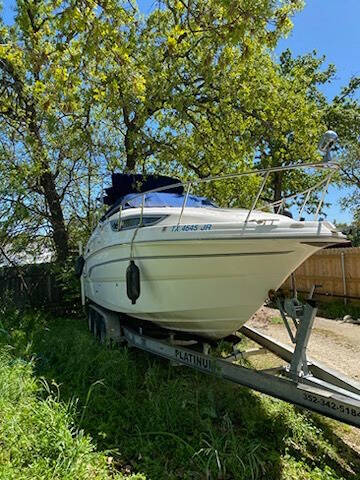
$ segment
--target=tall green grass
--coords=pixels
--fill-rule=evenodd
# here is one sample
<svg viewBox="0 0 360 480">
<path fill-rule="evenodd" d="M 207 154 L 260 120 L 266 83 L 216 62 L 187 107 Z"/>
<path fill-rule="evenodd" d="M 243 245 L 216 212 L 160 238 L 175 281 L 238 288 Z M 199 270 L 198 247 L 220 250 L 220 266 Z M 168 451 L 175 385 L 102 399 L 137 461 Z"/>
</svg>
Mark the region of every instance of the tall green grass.
<svg viewBox="0 0 360 480">
<path fill-rule="evenodd" d="M 0 480 L 106 480 L 111 478 L 120 480 L 125 477 L 113 468 L 110 455 L 105 452 L 97 452 L 89 434 L 86 434 L 79 424 L 76 397 L 69 398 L 65 401 L 60 401 L 60 388 L 54 383 L 50 386 L 46 379 L 35 375 L 34 370 L 36 363 L 32 346 L 34 332 L 46 329 L 44 318 L 40 315 L 23 315 L 6 312 L 8 317 L 1 318 L 0 333 Z M 142 480 L 145 476 L 133 475 L 131 480 Z"/>
<path fill-rule="evenodd" d="M 111 467 L 124 475 L 143 471 L 148 480 L 175 479 L 269 479 L 330 480 L 359 479 L 360 458 L 331 432 L 332 423 L 287 404 L 183 367 L 173 367 L 167 362 L 137 350 L 100 345 L 88 334 L 85 320 L 62 318 L 54 319 L 14 312 L 3 319 L 2 344 L 12 345 L 12 356 L 23 360 L 14 362 L 27 371 L 36 387 L 31 394 L 40 404 L 47 405 L 52 412 L 50 416 L 30 414 L 32 424 L 41 431 L 46 430 L 45 457 L 50 459 L 52 469 L 58 464 L 75 468 L 77 458 L 82 458 L 85 465 L 93 462 L 99 473 L 87 477 L 77 473 L 60 473 L 64 476 L 37 477 L 25 476 L 18 478 L 107 478 L 98 475 L 110 475 L 105 459 L 111 457 Z M 52 453 L 64 438 L 63 442 L 74 442 L 62 448 L 62 458 Z M 50 394 L 34 379 L 34 373 L 40 378 L 45 378 Z M 3 445 L 0 436 L 0 455 L 8 455 L 10 444 Z M 63 419 L 58 428 L 53 416 L 60 414 Z M 14 377 L 21 376 L 20 371 L 14 371 Z M 11 426 L 6 437 L 12 438 Z M 8 463 L 10 469 L 12 460 L 10 454 Z"/>
<path fill-rule="evenodd" d="M 76 403 L 72 401 L 68 402 L 59 402 L 58 398 L 49 392 L 48 386 L 45 381 L 41 382 L 33 376 L 33 367 L 32 363 L 13 358 L 9 350 L 2 348 L 0 355 L 0 478 L 4 480 L 44 480 L 51 479 L 74 480 L 102 480 L 113 478 L 108 462 L 108 457 L 103 453 L 96 453 L 90 437 L 83 430 L 79 429 L 76 422 Z M 124 477 L 119 474 L 116 478 L 120 479 Z M 47 392 L 46 399 L 41 397 Z"/>
</svg>

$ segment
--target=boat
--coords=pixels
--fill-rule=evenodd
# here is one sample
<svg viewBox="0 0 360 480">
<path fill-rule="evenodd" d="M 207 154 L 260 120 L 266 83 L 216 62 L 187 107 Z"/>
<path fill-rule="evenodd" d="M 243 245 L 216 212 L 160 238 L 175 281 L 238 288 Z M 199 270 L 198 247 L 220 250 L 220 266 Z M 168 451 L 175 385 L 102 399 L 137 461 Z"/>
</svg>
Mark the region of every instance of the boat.
<svg viewBox="0 0 360 480">
<path fill-rule="evenodd" d="M 334 165 L 322 164 L 302 164 L 257 171 L 263 180 L 250 209 L 238 208 L 220 208 L 209 199 L 190 193 L 196 181 L 183 183 L 176 179 L 164 176 L 148 175 L 112 174 L 112 186 L 106 190 L 105 202 L 109 207 L 94 230 L 85 249 L 82 276 L 84 294 L 88 302 L 128 317 L 134 321 L 149 322 L 165 329 L 214 340 L 224 338 L 240 328 L 266 300 L 270 291 L 277 290 L 294 270 L 315 252 L 325 247 L 343 243 L 346 238 L 329 221 L 318 220 L 327 187 L 334 172 Z M 300 213 L 300 217 L 314 188 L 323 187 L 323 192 L 313 221 L 296 220 L 281 209 L 294 196 L 257 208 L 270 173 L 295 169 L 330 169 L 329 175 L 321 178 L 319 184 L 301 193 L 304 198 Z M 203 179 L 196 183 L 224 180 L 246 175 L 254 175 L 253 171 L 244 173 Z"/>
</svg>

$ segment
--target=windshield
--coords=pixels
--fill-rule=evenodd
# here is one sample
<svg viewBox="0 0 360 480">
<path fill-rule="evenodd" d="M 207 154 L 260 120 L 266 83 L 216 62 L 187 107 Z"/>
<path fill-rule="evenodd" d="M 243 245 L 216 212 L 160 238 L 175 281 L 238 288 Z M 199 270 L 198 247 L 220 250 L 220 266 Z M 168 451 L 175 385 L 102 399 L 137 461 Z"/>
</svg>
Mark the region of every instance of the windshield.
<svg viewBox="0 0 360 480">
<path fill-rule="evenodd" d="M 145 194 L 144 207 L 182 207 L 185 199 L 186 194 L 180 194 L 157 192 Z M 199 208 L 203 207 L 218 208 L 218 206 L 207 198 L 193 195 L 188 195 L 186 203 L 186 207 L 194 207 Z M 127 194 L 122 200 L 123 208 L 128 208 L 141 207 L 142 203 L 142 196 L 137 194 Z"/>
</svg>

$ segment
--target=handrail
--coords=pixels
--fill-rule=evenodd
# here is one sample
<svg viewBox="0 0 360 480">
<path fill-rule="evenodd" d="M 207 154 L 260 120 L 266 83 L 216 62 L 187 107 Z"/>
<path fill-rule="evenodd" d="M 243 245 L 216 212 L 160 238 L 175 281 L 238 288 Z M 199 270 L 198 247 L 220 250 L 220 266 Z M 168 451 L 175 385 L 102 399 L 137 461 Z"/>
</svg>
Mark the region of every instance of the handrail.
<svg viewBox="0 0 360 480">
<path fill-rule="evenodd" d="M 190 191 L 190 190 L 192 183 L 193 182 L 189 182 L 185 197 L 184 196 L 184 201 L 182 206 L 178 221 L 178 225 L 180 224 L 183 212 L 187 202 Z"/>
<path fill-rule="evenodd" d="M 264 176 L 263 181 L 258 192 L 250 210 L 249 211 L 245 221 L 244 225 L 246 225 L 249 219 L 252 212 L 256 207 L 256 205 L 265 186 L 265 185 L 270 173 L 268 170 Z"/>
<path fill-rule="evenodd" d="M 329 174 L 327 178 L 323 189 L 321 198 L 316 211 L 315 216 L 315 221 L 317 221 L 321 208 L 324 202 L 327 191 L 329 185 L 331 180 L 332 174 Z"/>
<path fill-rule="evenodd" d="M 307 189 L 283 198 L 277 201 L 268 203 L 258 209 L 261 211 L 268 208 L 285 205 L 286 201 L 306 194 L 305 198 L 299 213 L 300 219 L 311 193 L 324 185 L 321 198 L 317 207 L 315 216 L 315 220 L 317 219 L 324 201 L 326 193 L 332 177 L 335 172 L 340 166 L 334 162 L 323 162 L 321 163 L 308 163 L 296 164 L 285 166 L 274 167 L 231 174 L 220 175 L 198 179 L 193 179 L 187 182 L 180 182 L 149 190 L 135 195 L 133 198 L 141 197 L 142 199 L 140 220 L 137 229 L 141 226 L 142 222 L 145 203 L 145 196 L 150 193 L 161 192 L 182 186 L 186 191 L 185 197 L 181 209 L 178 220 L 179 226 L 189 196 L 191 187 L 195 185 L 254 175 L 259 175 L 263 176 L 263 180 L 245 220 L 244 225 L 245 227 L 252 213 L 255 209 L 270 174 L 276 172 L 310 169 L 325 170 L 331 170 L 331 172 L 323 179 Z M 121 220 L 122 204 L 120 204 L 119 219 L 119 224 Z"/>
<path fill-rule="evenodd" d="M 268 203 L 264 206 L 259 208 L 258 210 L 262 210 L 266 208 L 273 207 L 280 205 L 285 201 L 285 202 L 301 195 L 308 194 L 310 195 L 311 192 L 318 189 L 324 184 L 327 182 L 328 177 L 324 178 L 326 179 L 323 179 L 319 182 L 305 190 L 296 193 L 280 199 L 280 200 Z M 308 197 L 304 203 L 306 204 Z"/>
<path fill-rule="evenodd" d="M 302 217 L 302 214 L 309 199 L 311 192 L 310 188 L 309 191 L 307 193 L 301 208 L 299 214 L 299 219 L 303 218 Z"/>
</svg>

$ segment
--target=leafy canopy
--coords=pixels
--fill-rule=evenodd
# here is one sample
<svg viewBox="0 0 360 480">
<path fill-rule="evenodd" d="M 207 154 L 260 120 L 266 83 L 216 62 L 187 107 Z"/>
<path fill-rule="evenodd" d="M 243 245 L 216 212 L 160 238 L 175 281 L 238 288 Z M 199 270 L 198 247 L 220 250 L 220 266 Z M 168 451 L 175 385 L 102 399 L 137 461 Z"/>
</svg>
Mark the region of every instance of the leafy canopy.
<svg viewBox="0 0 360 480">
<path fill-rule="evenodd" d="M 272 59 L 271 50 L 281 37 L 290 31 L 292 14 L 303 6 L 303 1 L 245 0 L 163 1 L 145 18 L 133 3 L 116 0 L 97 1 L 18 0 L 14 26 L 0 25 L 0 168 L 1 240 L 28 244 L 39 237 L 51 240 L 59 259 L 65 259 L 76 239 L 91 230 L 95 198 L 100 194 L 102 179 L 106 173 L 116 170 L 173 173 L 184 179 L 194 179 L 224 172 L 238 172 L 253 166 L 254 161 L 264 165 L 286 164 L 296 160 L 317 160 L 316 143 L 326 124 L 325 105 L 315 86 L 329 80 L 331 72 L 318 72 L 319 62 L 310 56 L 297 61 L 285 53 L 279 65 Z M 217 184 L 209 193 L 224 205 L 248 205 L 258 181 L 255 176 L 250 182 L 234 182 L 230 185 Z M 279 186 L 281 192 L 292 191 L 299 180 L 290 177 Z M 268 195 L 275 196 L 277 185 L 269 182 Z"/>
</svg>

